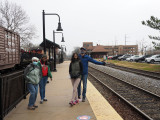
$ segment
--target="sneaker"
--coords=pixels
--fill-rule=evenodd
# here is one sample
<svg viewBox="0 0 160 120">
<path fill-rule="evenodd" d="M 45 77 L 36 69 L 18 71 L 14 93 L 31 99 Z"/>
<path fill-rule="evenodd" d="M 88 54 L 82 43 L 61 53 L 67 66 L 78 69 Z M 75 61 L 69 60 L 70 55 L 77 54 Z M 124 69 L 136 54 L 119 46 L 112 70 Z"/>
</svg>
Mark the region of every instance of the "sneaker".
<svg viewBox="0 0 160 120">
<path fill-rule="evenodd" d="M 79 97 L 78 95 L 78 99 L 81 99 L 80 95 Z"/>
<path fill-rule="evenodd" d="M 85 102 L 85 98 L 82 98 L 82 102 Z"/>
<path fill-rule="evenodd" d="M 31 106 L 27 106 L 29 107 L 26 109 L 31 110 L 35 110 L 35 107 Z"/>
<path fill-rule="evenodd" d="M 40 104 L 43 104 L 43 100 L 42 101 L 41 99 Z"/>
<path fill-rule="evenodd" d="M 73 101 L 72 101 L 68 103 L 72 106 L 75 105 Z"/>
<path fill-rule="evenodd" d="M 74 102 L 75 104 L 79 103 L 79 100 L 77 100 Z"/>
<path fill-rule="evenodd" d="M 33 105 L 34 108 L 38 108 L 38 105 Z"/>
<path fill-rule="evenodd" d="M 44 101 L 48 101 L 45 97 L 43 100 Z"/>
</svg>

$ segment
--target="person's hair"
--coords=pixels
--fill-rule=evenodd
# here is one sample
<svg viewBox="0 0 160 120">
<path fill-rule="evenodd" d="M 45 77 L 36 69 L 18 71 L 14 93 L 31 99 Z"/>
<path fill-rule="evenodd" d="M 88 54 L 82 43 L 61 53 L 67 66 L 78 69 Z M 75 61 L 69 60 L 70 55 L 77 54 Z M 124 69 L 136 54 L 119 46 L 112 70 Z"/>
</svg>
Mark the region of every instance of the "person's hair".
<svg viewBox="0 0 160 120">
<path fill-rule="evenodd" d="M 47 61 L 43 61 L 42 57 L 40 62 L 43 64 L 48 65 L 48 61 L 46 60 Z"/>
<path fill-rule="evenodd" d="M 71 62 L 76 62 L 74 61 L 79 60 L 79 57 L 77 53 L 75 53 L 73 53 L 71 60 Z M 74 58 L 74 55 L 76 54 L 77 55 L 77 59 Z"/>
<path fill-rule="evenodd" d="M 42 56 L 43 59 L 44 57 L 47 58 L 47 56 L 48 55 L 44 54 Z"/>
</svg>

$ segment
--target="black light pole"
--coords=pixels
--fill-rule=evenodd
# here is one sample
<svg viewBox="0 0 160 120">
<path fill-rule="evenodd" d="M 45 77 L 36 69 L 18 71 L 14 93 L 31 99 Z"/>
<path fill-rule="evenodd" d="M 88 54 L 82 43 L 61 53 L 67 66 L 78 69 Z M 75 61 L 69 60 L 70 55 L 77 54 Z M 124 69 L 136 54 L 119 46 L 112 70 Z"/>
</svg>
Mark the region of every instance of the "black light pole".
<svg viewBox="0 0 160 120">
<path fill-rule="evenodd" d="M 61 44 L 61 50 L 62 48 L 61 53 L 61 63 L 63 63 L 63 48 Z"/>
<path fill-rule="evenodd" d="M 54 13 L 48 13 L 46 14 L 43 9 L 42 15 L 43 27 L 43 35 L 44 49 L 44 54 L 46 54 L 46 45 L 45 32 L 45 15 L 54 15 L 58 16 L 59 19 L 57 31 L 63 31 L 63 30 L 61 26 L 60 17 L 58 14 Z"/>
<path fill-rule="evenodd" d="M 66 46 L 65 45 L 61 45 L 61 50 L 62 48 L 61 53 L 61 61 L 63 64 L 64 59 L 63 61 L 63 46 L 65 46 L 65 52 L 66 50 Z"/>
<path fill-rule="evenodd" d="M 61 32 L 55 32 L 53 29 L 53 36 L 54 48 L 54 67 L 53 71 L 56 72 L 57 71 L 56 68 L 56 53 L 55 40 L 55 33 L 61 33 L 62 35 L 62 41 L 60 42 L 65 42 L 64 39 L 63 33 Z"/>
<path fill-rule="evenodd" d="M 44 48 L 44 54 L 46 54 L 46 46 L 45 33 L 45 13 L 43 9 L 42 15 L 43 27 L 43 36 Z"/>
</svg>

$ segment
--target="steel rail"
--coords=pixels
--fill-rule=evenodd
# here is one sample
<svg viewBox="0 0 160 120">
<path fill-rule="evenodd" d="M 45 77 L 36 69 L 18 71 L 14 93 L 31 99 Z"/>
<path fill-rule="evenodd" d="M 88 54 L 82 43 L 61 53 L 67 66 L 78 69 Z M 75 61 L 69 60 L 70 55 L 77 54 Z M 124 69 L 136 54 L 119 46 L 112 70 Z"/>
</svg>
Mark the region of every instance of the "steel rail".
<svg viewBox="0 0 160 120">
<path fill-rule="evenodd" d="M 130 83 L 123 80 L 119 78 L 105 72 L 98 69 L 94 68 L 90 66 L 89 67 L 91 68 L 101 72 L 110 76 L 113 78 L 118 79 L 116 80 L 120 80 L 120 81 L 135 87 L 138 88 L 138 89 L 150 94 L 151 95 L 153 95 L 159 98 L 160 98 L 160 96 L 156 94 L 142 88 Z"/>
</svg>

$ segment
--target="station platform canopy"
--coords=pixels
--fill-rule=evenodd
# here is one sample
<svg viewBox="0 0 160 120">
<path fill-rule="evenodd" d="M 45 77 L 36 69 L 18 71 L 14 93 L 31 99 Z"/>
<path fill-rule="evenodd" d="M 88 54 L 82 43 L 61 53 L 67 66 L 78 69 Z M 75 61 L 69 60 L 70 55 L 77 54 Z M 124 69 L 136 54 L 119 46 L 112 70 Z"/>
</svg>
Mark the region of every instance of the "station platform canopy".
<svg viewBox="0 0 160 120">
<path fill-rule="evenodd" d="M 54 47 L 56 47 L 60 49 L 62 48 L 57 44 L 47 39 L 46 40 L 46 48 L 51 48 L 53 46 Z M 44 47 L 44 41 L 39 45 L 42 47 Z"/>
</svg>

